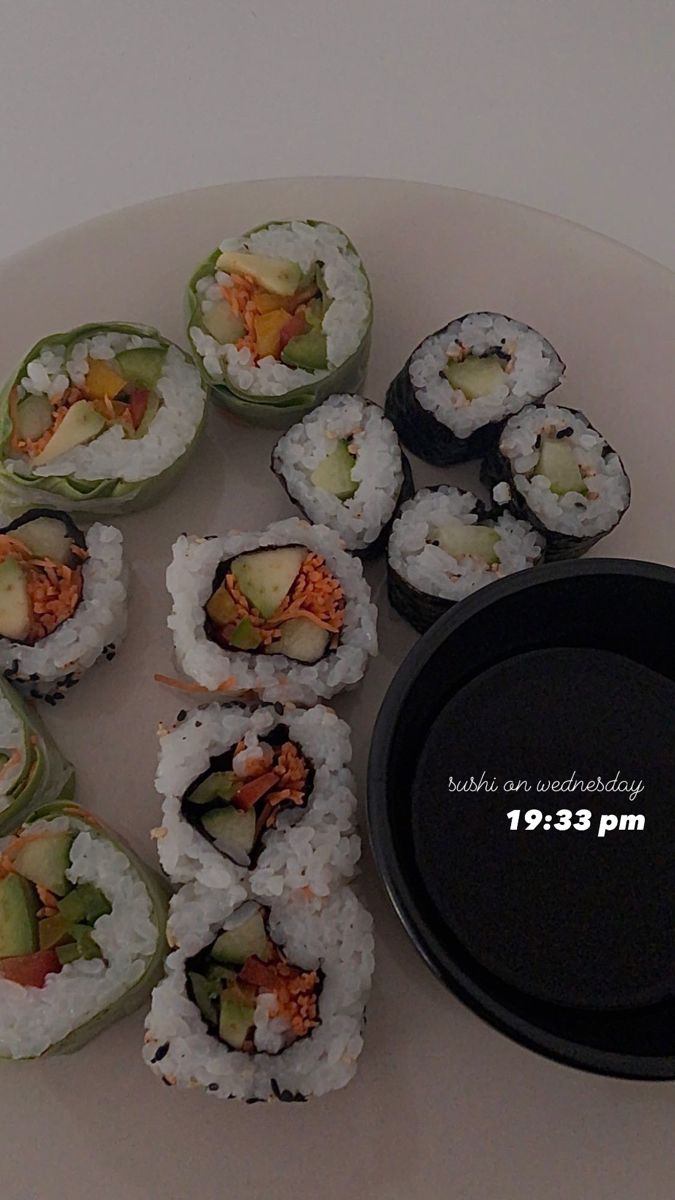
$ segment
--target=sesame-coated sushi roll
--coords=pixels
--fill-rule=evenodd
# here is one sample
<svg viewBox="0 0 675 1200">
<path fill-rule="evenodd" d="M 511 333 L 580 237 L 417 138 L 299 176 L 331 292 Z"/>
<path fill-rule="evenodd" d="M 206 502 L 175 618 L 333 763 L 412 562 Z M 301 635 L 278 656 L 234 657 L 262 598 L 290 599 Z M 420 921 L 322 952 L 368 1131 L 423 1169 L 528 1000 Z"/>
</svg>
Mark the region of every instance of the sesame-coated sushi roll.
<svg viewBox="0 0 675 1200">
<path fill-rule="evenodd" d="M 176 947 L 167 959 L 166 976 L 153 993 L 152 1007 L 146 1023 L 145 1061 L 168 1085 L 202 1088 L 220 1099 L 300 1101 L 345 1086 L 354 1075 L 363 1040 L 364 1014 L 374 962 L 373 921 L 349 887 L 343 887 L 324 902 L 309 901 L 302 895 L 264 907 L 250 901 L 232 912 L 218 891 L 188 884 L 172 901 L 168 932 L 170 944 Z"/>
<path fill-rule="evenodd" d="M 456 603 L 497 579 L 534 566 L 542 560 L 545 539 L 525 521 L 517 519 L 508 512 L 494 515 L 470 492 L 446 484 L 421 490 L 404 505 L 393 527 L 388 547 L 388 594 L 393 607 L 418 631 L 423 632 Z"/>
<path fill-rule="evenodd" d="M 526 519 L 546 538 L 546 557 L 548 561 L 580 556 L 615 528 L 629 507 L 631 492 L 629 479 L 621 460 L 600 432 L 596 431 L 582 412 L 547 403 L 543 406 L 528 406 L 507 421 L 495 446 L 482 465 L 482 479 L 492 489 L 494 502 L 506 506 L 515 515 Z"/>
<path fill-rule="evenodd" d="M 376 612 L 360 561 L 343 550 L 341 539 L 334 531 L 293 518 L 277 523 L 260 532 L 231 532 L 219 537 L 180 537 L 173 547 L 173 560 L 167 571 L 167 586 L 174 602 L 169 620 L 179 666 L 200 688 L 233 696 L 254 691 L 264 700 L 312 704 L 358 682 L 365 672 L 369 657 L 377 653 Z"/>
<path fill-rule="evenodd" d="M 107 1026 L 142 1005 L 161 973 L 165 954 L 166 893 L 162 882 L 109 828 L 75 804 L 58 802 L 39 809 L 15 835 L 0 841 L 0 1058 L 25 1059 L 75 1050 Z"/>
<path fill-rule="evenodd" d="M 20 512 L 29 505 L 48 506 L 79 513 L 112 515 L 146 507 L 171 486 L 197 439 L 203 421 L 206 393 L 197 370 L 185 352 L 146 326 L 113 323 L 87 325 L 42 339 L 30 350 L 0 395 L 0 495 L 4 506 Z"/>
<path fill-rule="evenodd" d="M 449 465 L 481 457 L 491 445 L 502 421 L 530 401 L 542 398 L 560 383 L 565 366 L 549 341 L 525 324 L 493 312 L 477 312 L 459 318 L 423 340 L 415 350 L 388 389 L 385 410 L 405 446 L 418 456 L 435 465 Z"/>
<path fill-rule="evenodd" d="M 75 779 L 73 767 L 62 755 L 39 719 L 36 712 L 23 701 L 17 691 L 0 674 L 0 836 L 15 828 L 33 809 L 62 797 L 72 795 Z"/>
<path fill-rule="evenodd" d="M 330 224 L 308 220 L 271 222 L 238 237 L 226 239 L 196 270 L 187 288 L 188 335 L 196 360 L 215 400 L 228 410 L 254 424 L 286 428 L 332 393 L 358 389 L 364 379 L 370 344 L 372 301 L 368 279 L 356 250 L 342 231 Z"/>
<path fill-rule="evenodd" d="M 320 705 L 308 708 L 211 704 L 198 708 L 178 722 L 172 730 L 160 730 L 160 754 L 156 783 L 163 800 L 163 823 L 155 833 L 160 861 L 171 880 L 180 883 L 192 880 L 223 890 L 235 904 L 244 900 L 247 886 L 258 898 L 274 898 L 296 889 L 311 888 L 314 895 L 324 896 L 354 875 L 360 852 L 360 840 L 355 830 L 356 802 L 349 764 L 351 752 L 349 727 L 330 709 Z"/>
<path fill-rule="evenodd" d="M 101 656 L 112 659 L 126 631 L 126 569 L 123 561 L 122 534 L 116 528 L 96 523 L 84 534 L 67 513 L 49 509 L 32 509 L 0 530 L 0 671 L 34 698 L 44 699 L 53 704 L 61 698 Z"/>
<path fill-rule="evenodd" d="M 413 494 L 414 488 L 409 462 L 401 451 L 395 429 L 378 406 L 356 395 L 333 395 L 281 436 L 273 451 L 272 468 L 290 497 L 311 521 L 327 525 L 339 533 L 347 549 L 363 558 L 371 558 L 384 550 L 393 519 L 402 502 Z"/>
</svg>

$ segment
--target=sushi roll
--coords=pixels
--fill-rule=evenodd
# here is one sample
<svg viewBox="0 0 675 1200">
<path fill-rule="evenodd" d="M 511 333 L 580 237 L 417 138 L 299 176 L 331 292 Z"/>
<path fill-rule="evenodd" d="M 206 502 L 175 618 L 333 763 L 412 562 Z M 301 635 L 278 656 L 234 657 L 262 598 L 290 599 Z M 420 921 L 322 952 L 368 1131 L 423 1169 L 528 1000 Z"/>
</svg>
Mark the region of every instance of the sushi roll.
<svg viewBox="0 0 675 1200">
<path fill-rule="evenodd" d="M 549 341 L 525 324 L 493 312 L 479 312 L 465 315 L 424 339 L 414 351 L 387 391 L 385 410 L 405 446 L 418 456 L 435 465 L 449 465 L 481 457 L 493 442 L 499 423 L 530 401 L 544 397 L 561 382 L 565 366 Z"/>
<path fill-rule="evenodd" d="M 357 252 L 344 233 L 336 227 L 319 221 L 274 221 L 221 243 L 196 270 L 187 286 L 188 336 L 195 358 L 216 402 L 251 423 L 285 429 L 332 393 L 358 389 L 365 376 L 370 345 L 372 304 L 369 281 Z"/>
<path fill-rule="evenodd" d="M 232 913 L 218 891 L 188 885 L 173 899 L 168 930 L 170 944 L 177 946 L 167 959 L 165 980 L 155 989 L 147 1022 L 144 1060 L 165 1083 L 182 1087 L 201 1087 L 220 1099 L 300 1101 L 345 1086 L 353 1076 L 363 1042 L 364 1011 L 374 964 L 373 921 L 349 887 L 344 887 L 323 903 L 312 903 L 302 896 L 266 907 L 249 901 Z"/>
<path fill-rule="evenodd" d="M 162 883 L 111 830 L 75 804 L 57 802 L 37 811 L 15 835 L 0 841 L 0 1058 L 26 1059 L 76 1050 L 100 1030 L 141 1005 L 161 975 L 165 951 L 166 894 Z"/>
<path fill-rule="evenodd" d="M 336 532 L 293 518 L 270 525 L 261 532 L 231 532 L 221 537 L 180 537 L 173 547 L 173 560 L 167 571 L 167 585 L 174 604 L 169 620 L 179 667 L 206 692 L 225 692 L 232 696 L 253 691 L 263 700 L 312 704 L 358 682 L 365 672 L 369 657 L 377 653 L 376 612 L 360 561 L 347 554 Z"/>
<path fill-rule="evenodd" d="M 356 800 L 348 764 L 351 758 L 350 729 L 331 709 L 318 705 L 307 710 L 279 706 L 213 705 L 198 708 L 169 731 L 160 729 L 160 754 L 156 783 L 163 800 L 163 824 L 155 833 L 160 861 L 173 882 L 197 881 L 226 892 L 234 904 L 245 899 L 247 885 L 257 897 L 276 898 L 284 892 L 310 887 L 315 895 L 324 896 L 354 874 L 360 853 L 360 840 L 355 830 Z"/>
<path fill-rule="evenodd" d="M 29 505 L 49 506 L 72 512 L 115 515 L 148 506 L 171 485 L 196 441 L 204 416 L 206 390 L 187 354 L 149 327 L 124 324 L 91 324 L 42 339 L 27 354 L 0 395 L 0 496 L 5 507 L 21 512 Z"/>
<path fill-rule="evenodd" d="M 388 547 L 388 596 L 395 610 L 418 631 L 423 632 L 456 603 L 495 580 L 536 565 L 543 559 L 544 538 L 525 521 L 516 519 L 509 511 L 494 516 L 472 492 L 447 485 L 421 489 L 404 505 L 393 527 Z"/>
<path fill-rule="evenodd" d="M 96 523 L 84 534 L 66 512 L 49 509 L 32 509 L 0 530 L 0 672 L 34 697 L 55 704 L 102 655 L 111 660 L 126 631 L 126 570 L 123 560 L 123 536 L 116 528 Z"/>
<path fill-rule="evenodd" d="M 542 406 L 529 405 L 507 421 L 494 448 L 482 466 L 482 479 L 492 489 L 495 502 L 507 506 L 514 515 L 528 520 L 546 539 L 546 557 L 548 561 L 580 556 L 615 528 L 629 507 L 631 494 L 630 482 L 620 457 L 582 412 L 565 407 L 548 404 Z"/>
<path fill-rule="evenodd" d="M 0 676 L 0 837 L 16 827 L 32 809 L 73 793 L 75 779 L 73 767 L 62 755 L 34 711 L 25 704 L 18 693 Z"/>
<path fill-rule="evenodd" d="M 272 468 L 292 500 L 311 521 L 327 525 L 339 533 L 347 549 L 365 559 L 384 551 L 392 521 L 402 502 L 412 496 L 414 488 L 409 462 L 401 451 L 394 428 L 378 406 L 356 395 L 333 395 L 279 438 L 273 452 Z"/>
</svg>

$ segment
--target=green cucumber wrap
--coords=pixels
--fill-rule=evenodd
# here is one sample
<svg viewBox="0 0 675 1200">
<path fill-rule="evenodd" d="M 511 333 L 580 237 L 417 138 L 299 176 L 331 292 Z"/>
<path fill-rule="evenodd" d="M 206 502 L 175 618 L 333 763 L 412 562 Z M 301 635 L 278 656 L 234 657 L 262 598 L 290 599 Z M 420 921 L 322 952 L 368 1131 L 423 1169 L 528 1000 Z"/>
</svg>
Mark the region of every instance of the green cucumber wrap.
<svg viewBox="0 0 675 1200">
<path fill-rule="evenodd" d="M 73 1016 L 82 1005 L 76 994 L 81 978 L 74 974 L 67 975 L 77 963 L 64 967 L 61 973 L 48 976 L 44 989 L 29 987 L 22 989 L 40 998 L 52 984 L 63 981 L 65 988 L 51 998 L 53 1019 L 60 1023 L 59 1035 L 36 1051 L 8 1052 L 7 1040 L 15 1036 L 16 1016 L 8 1021 L 6 996 L 3 1002 L 2 983 L 0 976 L 0 1057 L 21 1060 L 75 1052 L 109 1026 L 138 1009 L 147 999 L 162 975 L 167 948 L 166 935 L 169 889 L 161 876 L 143 862 L 122 838 L 92 813 L 63 798 L 34 811 L 17 834 L 34 838 L 40 832 L 51 832 L 49 824 L 55 822 L 54 832 L 66 831 L 75 835 L 71 848 L 71 862 L 75 859 L 79 834 L 89 834 L 88 846 L 96 845 L 95 852 L 89 851 L 89 862 L 100 868 L 94 884 L 111 902 L 112 915 L 102 917 L 101 922 L 119 921 L 111 943 L 116 951 L 103 959 L 107 986 L 110 974 L 122 956 L 136 954 L 127 987 L 123 987 L 119 973 L 112 985 L 118 994 L 96 1006 L 89 990 L 85 1001 L 86 1015 Z M 152 932 L 152 947 L 142 954 L 130 947 L 141 919 Z M 97 921 L 92 934 L 105 944 Z M 63 1011 L 67 1021 L 74 1026 L 63 1035 Z M 29 1007 L 27 1017 L 36 1013 L 44 1021 L 44 1012 Z M 138 884 L 143 886 L 142 912 Z M 42 1029 L 42 1042 L 48 1042 L 48 1034 Z M 91 985 L 91 974 L 87 973 L 84 982 Z M 130 898 L 130 880 L 135 894 Z M 115 887 L 123 888 L 116 896 Z"/>
<path fill-rule="evenodd" d="M 12 451 L 11 440 L 13 430 L 12 394 L 26 373 L 28 365 L 46 349 L 65 347 L 66 356 L 78 342 L 96 335 L 121 334 L 137 339 L 151 339 L 192 367 L 192 361 L 189 355 L 150 326 L 117 322 L 85 323 L 66 332 L 53 334 L 40 339 L 28 352 L 6 383 L 0 395 L 0 506 L 12 515 L 18 515 L 30 507 L 50 507 L 90 516 L 121 515 L 140 510 L 153 504 L 172 488 L 188 461 L 204 425 L 206 389 L 201 387 L 201 404 L 183 448 L 160 470 L 153 473 L 152 454 L 148 455 L 147 476 L 142 466 L 139 479 L 127 480 L 119 476 L 80 480 L 73 474 L 63 475 L 35 474 L 26 456 L 19 457 Z M 128 442 L 130 446 L 146 442 L 144 438 Z"/>
<path fill-rule="evenodd" d="M 253 387 L 247 389 L 237 384 L 221 358 L 222 378 L 218 379 L 206 369 L 204 356 L 195 343 L 208 336 L 198 286 L 200 282 L 215 276 L 216 266 L 222 247 L 217 247 L 196 269 L 189 281 L 186 292 L 187 335 L 193 356 L 214 401 L 235 416 L 255 425 L 279 429 L 287 429 L 332 394 L 360 392 L 366 376 L 371 341 L 373 312 L 372 293 L 365 269 L 352 242 L 336 227 L 312 219 L 300 223 L 312 229 L 330 229 L 344 241 L 344 254 L 356 257 L 367 301 L 367 313 L 356 348 L 339 364 L 322 371 L 314 371 L 315 380 L 304 382 L 277 395 L 262 394 Z M 274 221 L 255 227 L 237 239 L 243 246 L 253 235 L 291 224 L 290 222 Z M 326 312 L 334 302 L 326 291 L 325 279 L 321 276 Z"/>
<path fill-rule="evenodd" d="M 13 687 L 0 674 L 0 798 L 0 836 L 7 834 L 21 823 L 33 809 L 61 797 L 71 798 L 74 794 L 75 776 L 74 768 L 63 756 L 32 707 L 27 704 Z"/>
</svg>

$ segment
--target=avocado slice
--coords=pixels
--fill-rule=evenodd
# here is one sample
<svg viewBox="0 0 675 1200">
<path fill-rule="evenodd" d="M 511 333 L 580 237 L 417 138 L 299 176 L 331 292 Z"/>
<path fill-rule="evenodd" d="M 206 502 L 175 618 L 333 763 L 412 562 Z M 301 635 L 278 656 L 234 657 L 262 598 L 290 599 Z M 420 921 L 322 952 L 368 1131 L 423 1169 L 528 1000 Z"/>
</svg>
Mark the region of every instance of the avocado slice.
<svg viewBox="0 0 675 1200">
<path fill-rule="evenodd" d="M 79 959 L 82 957 L 79 947 L 74 941 L 70 941 L 62 945 L 56 946 L 56 953 L 60 963 L 63 966 Z"/>
<path fill-rule="evenodd" d="M 255 956 L 264 961 L 268 960 L 271 950 L 271 943 L 268 937 L 262 911 L 258 908 L 244 923 L 233 929 L 220 933 L 211 950 L 212 957 L 219 963 L 226 964 L 243 965 L 249 957 Z"/>
<path fill-rule="evenodd" d="M 107 397 L 112 400 L 125 388 L 125 379 L 111 364 L 108 360 L 90 359 L 85 382 L 86 393 L 91 399 L 102 400 Z"/>
<path fill-rule="evenodd" d="M 241 555 L 232 561 L 230 569 L 242 593 L 264 618 L 269 618 L 275 613 L 290 590 L 296 578 L 307 553 L 305 547 L 293 546 L 284 546 L 254 551 Z"/>
<path fill-rule="evenodd" d="M 231 805 L 226 807 L 209 809 L 201 819 L 201 824 L 208 835 L 214 839 L 216 847 L 236 862 L 246 866 L 255 841 L 257 815 L 253 806 L 245 812 Z"/>
<path fill-rule="evenodd" d="M 26 839 L 25 844 L 20 847 L 13 859 L 14 870 L 26 879 L 48 890 L 57 896 L 63 897 L 72 886 L 66 877 L 66 872 L 70 867 L 70 849 L 75 836 L 67 831 L 59 833 L 48 833 L 30 840 Z"/>
<path fill-rule="evenodd" d="M 554 438 L 543 438 L 541 444 L 539 458 L 533 473 L 545 476 L 550 482 L 551 491 L 561 496 L 572 491 L 584 494 L 586 489 L 573 449 L 567 440 Z"/>
<path fill-rule="evenodd" d="M 243 321 L 232 309 L 226 299 L 214 304 L 208 311 L 202 313 L 202 323 L 207 332 L 221 345 L 235 342 L 245 335 L 246 327 Z"/>
<path fill-rule="evenodd" d="M 91 960 L 103 957 L 101 950 L 95 939 L 90 926 L 83 924 L 76 924 L 70 927 L 70 932 L 75 942 L 78 952 L 78 957 L 87 960 Z"/>
<path fill-rule="evenodd" d="M 232 771 L 216 771 L 211 774 L 198 785 L 187 797 L 188 802 L 199 805 L 210 804 L 219 800 L 228 803 L 242 784 L 241 778 Z"/>
<path fill-rule="evenodd" d="M 453 389 L 463 392 L 468 400 L 473 400 L 481 396 L 491 395 L 504 381 L 504 368 L 506 364 L 498 355 L 475 356 L 471 354 L 461 361 L 451 358 L 442 372 Z"/>
<path fill-rule="evenodd" d="M 281 361 L 287 365 L 311 371 L 327 368 L 327 342 L 326 335 L 318 328 L 311 328 L 308 332 L 291 338 L 281 352 Z"/>
<path fill-rule="evenodd" d="M 95 885 L 86 882 L 77 885 L 59 901 L 58 906 L 59 911 L 64 920 L 73 925 L 84 922 L 93 925 L 98 918 L 111 912 L 112 908 L 107 898 Z"/>
<path fill-rule="evenodd" d="M 497 529 L 486 526 L 464 524 L 457 518 L 450 518 L 440 527 L 432 531 L 432 539 L 437 540 L 444 551 L 456 559 L 465 556 L 477 558 L 489 565 L 499 561 L 495 546 L 501 535 Z"/>
<path fill-rule="evenodd" d="M 224 626 L 239 620 L 239 611 L 235 602 L 223 582 L 214 592 L 205 606 L 207 615 L 217 625 Z"/>
<path fill-rule="evenodd" d="M 310 478 L 312 485 L 334 496 L 339 500 L 344 501 L 352 497 L 358 489 L 358 483 L 352 479 L 352 470 L 356 462 L 356 457 L 348 450 L 348 442 L 344 439 L 339 439 L 333 451 L 326 456 L 311 473 Z"/>
<path fill-rule="evenodd" d="M 136 347 L 118 353 L 116 359 L 117 365 L 125 381 L 133 383 L 143 388 L 150 390 L 154 389 L 161 375 L 167 353 L 166 347 Z"/>
<path fill-rule="evenodd" d="M 189 972 L 188 977 L 194 1000 L 208 1025 L 218 1026 L 219 1016 L 218 996 L 222 986 L 217 981 L 211 981 L 203 975 L 197 972 Z"/>
<path fill-rule="evenodd" d="M 219 1032 L 220 1039 L 235 1050 L 241 1050 L 245 1043 L 254 1024 L 255 1014 L 255 1005 L 247 1000 L 235 984 L 227 987 L 223 990 L 220 1001 Z"/>
<path fill-rule="evenodd" d="M 280 637 L 265 647 L 265 652 L 271 654 L 280 654 L 303 663 L 310 664 L 317 662 L 324 655 L 330 640 L 330 633 L 307 618 L 297 617 L 284 622 L 280 627 Z"/>
<path fill-rule="evenodd" d="M 71 940 L 70 928 L 68 923 L 61 914 L 57 913 L 56 915 L 39 920 L 39 949 L 42 951 L 55 948 L 67 941 Z"/>
<path fill-rule="evenodd" d="M 28 395 L 18 402 L 14 424 L 15 432 L 20 440 L 36 441 L 51 427 L 53 416 L 52 407 L 48 397 L 41 395 Z"/>
<path fill-rule="evenodd" d="M 322 324 L 326 309 L 324 302 L 320 298 L 315 298 L 308 302 L 304 308 L 304 314 L 307 325 L 312 329 L 316 329 L 321 330 Z"/>
<path fill-rule="evenodd" d="M 106 425 L 104 417 L 84 398 L 73 404 L 43 450 L 33 460 L 33 467 L 44 466 L 79 445 L 90 441 L 100 433 Z"/>
<path fill-rule="evenodd" d="M 226 273 L 247 276 L 260 285 L 263 290 L 283 296 L 293 295 L 298 290 L 304 274 L 298 263 L 282 258 L 263 256 L 241 251 L 223 251 L 217 260 L 216 268 Z"/>
<path fill-rule="evenodd" d="M 232 646 L 237 649 L 248 651 L 256 649 L 261 643 L 262 639 L 260 632 L 256 628 L 248 617 L 244 617 L 237 625 L 227 638 L 228 643 Z"/>
<path fill-rule="evenodd" d="M 37 913 L 39 902 L 35 890 L 27 880 L 19 875 L 11 873 L 0 881 L 0 958 L 21 956 L 33 953 L 37 950 L 39 945 Z"/>
<path fill-rule="evenodd" d="M 26 573 L 17 559 L 7 558 L 0 565 L 0 636 L 15 641 L 23 641 L 29 633 L 31 621 L 31 608 Z"/>
</svg>

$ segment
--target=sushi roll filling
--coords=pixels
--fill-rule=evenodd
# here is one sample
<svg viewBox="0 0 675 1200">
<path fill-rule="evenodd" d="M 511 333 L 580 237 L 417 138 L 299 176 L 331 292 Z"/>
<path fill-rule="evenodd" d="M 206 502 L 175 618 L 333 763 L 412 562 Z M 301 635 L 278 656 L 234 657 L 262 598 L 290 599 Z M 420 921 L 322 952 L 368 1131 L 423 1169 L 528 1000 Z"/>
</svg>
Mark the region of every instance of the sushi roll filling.
<svg viewBox="0 0 675 1200">
<path fill-rule="evenodd" d="M 319 997 L 322 981 L 319 970 L 306 971 L 290 963 L 270 936 L 268 924 L 269 911 L 252 903 L 242 906 L 209 946 L 186 961 L 187 992 L 200 1011 L 210 1033 L 231 1049 L 251 1055 L 257 1052 L 277 1054 L 308 1034 L 319 1025 Z"/>
<path fill-rule="evenodd" d="M 533 513 L 551 530 L 569 534 L 593 534 L 609 530 L 626 508 L 630 497 L 629 483 L 620 459 L 598 432 L 592 428 L 584 417 L 575 411 L 547 404 L 543 409 L 529 405 L 507 423 L 500 438 L 499 451 L 510 463 L 515 486 Z"/>
<path fill-rule="evenodd" d="M 96 921 L 112 912 L 112 906 L 102 891 L 90 882 L 72 883 L 66 874 L 71 865 L 70 852 L 76 835 L 69 831 L 51 832 L 44 830 L 34 834 L 20 834 L 13 838 L 0 854 L 0 977 L 25 987 L 44 988 L 49 976 L 59 973 L 66 964 L 78 960 L 105 959 L 96 939 Z"/>
<path fill-rule="evenodd" d="M 245 553 L 219 565 L 215 575 L 211 594 L 205 606 L 205 631 L 207 636 L 225 649 L 258 654 L 280 654 L 302 663 L 315 663 L 338 645 L 344 621 L 345 597 L 340 582 L 329 570 L 322 556 L 300 544 L 265 548 Z"/>
<path fill-rule="evenodd" d="M 83 564 L 88 555 L 84 536 L 66 514 L 45 510 L 31 510 L 0 532 L 0 637 L 32 646 L 41 641 L 72 616 L 82 598 L 83 586 Z"/>
<path fill-rule="evenodd" d="M 252 864 L 266 831 L 275 826 L 279 815 L 284 809 L 305 807 L 312 787 L 313 770 L 297 744 L 291 740 L 287 727 L 278 726 L 262 739 L 254 733 L 247 734 L 229 751 L 210 760 L 209 768 L 192 783 L 183 797 L 181 808 L 186 819 L 222 853 L 239 865 L 248 867 Z"/>
</svg>

